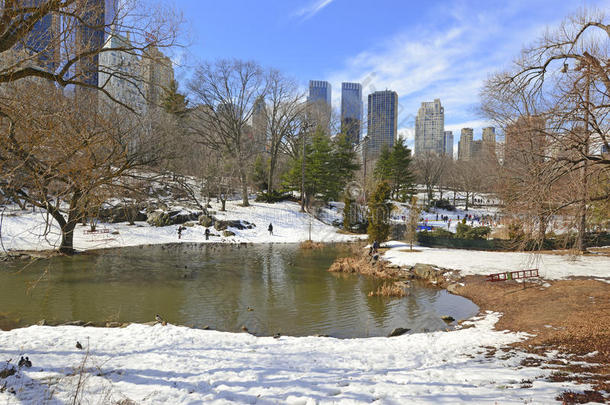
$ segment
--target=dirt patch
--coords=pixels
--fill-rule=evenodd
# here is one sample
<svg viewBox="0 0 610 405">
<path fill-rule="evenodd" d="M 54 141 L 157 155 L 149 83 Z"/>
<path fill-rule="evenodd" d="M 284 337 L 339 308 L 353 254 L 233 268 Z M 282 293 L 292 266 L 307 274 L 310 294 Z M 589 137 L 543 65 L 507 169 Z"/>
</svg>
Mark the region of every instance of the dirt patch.
<svg viewBox="0 0 610 405">
<path fill-rule="evenodd" d="M 490 310 L 503 313 L 495 329 L 527 332 L 537 335 L 516 345 L 531 352 L 541 353 L 550 350 L 558 350 L 562 353 L 572 355 L 563 370 L 570 373 L 566 378 L 573 380 L 575 375 L 590 374 L 578 380 L 591 383 L 599 390 L 610 392 L 610 314 L 610 284 L 594 280 L 565 280 L 549 282 L 550 286 L 545 287 L 537 283 L 528 283 L 524 285 L 513 281 L 490 283 L 482 276 L 467 276 L 462 281 L 465 285 L 458 288 L 457 293 L 471 300 L 483 310 Z M 577 361 L 586 361 L 587 366 L 572 365 Z"/>
</svg>

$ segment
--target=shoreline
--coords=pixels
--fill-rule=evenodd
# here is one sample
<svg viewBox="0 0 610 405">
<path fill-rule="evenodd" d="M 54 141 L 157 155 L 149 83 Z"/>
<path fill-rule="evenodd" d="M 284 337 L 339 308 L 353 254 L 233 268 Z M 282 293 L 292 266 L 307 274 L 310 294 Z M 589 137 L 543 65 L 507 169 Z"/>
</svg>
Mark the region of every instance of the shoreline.
<svg viewBox="0 0 610 405">
<path fill-rule="evenodd" d="M 384 265 L 392 269 L 398 268 L 401 277 L 414 278 L 424 281 L 431 287 L 442 289 L 470 300 L 479 307 L 479 316 L 489 311 L 501 314 L 495 329 L 528 334 L 527 339 L 510 345 L 537 356 L 556 350 L 563 357 L 567 372 L 558 373 L 556 381 L 576 381 L 580 383 L 590 383 L 597 390 L 610 393 L 610 331 L 606 326 L 610 324 L 610 283 L 593 276 L 573 276 L 567 279 L 553 280 L 542 278 L 520 282 L 513 280 L 498 282 L 489 282 L 484 275 L 464 275 L 461 270 L 444 268 L 429 264 L 418 263 L 411 266 L 400 266 L 385 258 L 383 252 L 380 256 Z M 543 360 L 531 359 L 534 363 L 545 364 Z M 375 276 L 375 272 L 368 272 L 368 276 Z"/>
</svg>

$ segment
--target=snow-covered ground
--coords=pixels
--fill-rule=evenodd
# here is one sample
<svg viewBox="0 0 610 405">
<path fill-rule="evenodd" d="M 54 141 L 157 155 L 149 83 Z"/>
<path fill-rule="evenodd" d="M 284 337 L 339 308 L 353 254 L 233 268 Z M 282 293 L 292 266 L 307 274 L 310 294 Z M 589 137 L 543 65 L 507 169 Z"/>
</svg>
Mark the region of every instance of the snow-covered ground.
<svg viewBox="0 0 610 405">
<path fill-rule="evenodd" d="M 352 241 L 360 237 L 337 233 L 337 228 L 315 219 L 308 214 L 299 212 L 301 206 L 292 202 L 286 202 L 271 204 L 251 202 L 251 207 L 243 207 L 237 202 L 228 201 L 226 212 L 220 212 L 214 203 L 215 217 L 220 220 L 244 220 L 257 225 L 254 229 L 239 230 L 228 228 L 237 235 L 232 237 L 212 236 L 208 242 L 213 243 L 223 242 L 228 243 L 250 242 L 255 243 L 297 243 L 309 239 L 311 228 L 311 239 L 320 242 L 341 242 Z M 75 249 L 82 250 L 151 244 L 186 242 L 205 243 L 204 227 L 197 225 L 184 230 L 179 241 L 177 232 L 178 226 L 153 227 L 144 222 L 138 222 L 136 226 L 130 226 L 126 223 L 112 224 L 98 224 L 97 230 L 107 229 L 109 233 L 87 234 L 88 226 L 77 226 L 74 238 Z M 1 241 L 5 250 L 40 250 L 51 249 L 59 245 L 61 239 L 59 229 L 55 224 L 47 233 L 45 226 L 46 214 L 39 212 L 34 213 L 19 211 L 4 215 L 1 230 Z M 273 223 L 273 236 L 268 233 L 268 225 Z M 212 234 L 223 234 L 210 227 Z"/>
<path fill-rule="evenodd" d="M 555 403 L 554 398 L 565 390 L 583 391 L 590 386 L 544 381 L 554 370 L 535 367 L 521 367 L 520 362 L 526 357 L 536 357 L 519 352 L 507 357 L 501 350 L 486 358 L 487 348 L 499 348 L 525 338 L 525 334 L 493 330 L 500 314 L 488 313 L 474 321 L 475 327 L 456 331 L 406 335 L 399 337 L 337 340 L 333 338 L 300 337 L 261 338 L 246 334 L 234 334 L 172 326 L 131 325 L 122 329 L 35 326 L 0 333 L 0 361 L 11 359 L 13 365 L 22 355 L 29 357 L 33 365 L 6 379 L 7 389 L 0 393 L 0 404 L 56 404 L 71 403 L 75 394 L 82 395 L 83 403 L 116 403 L 128 399 L 138 404 L 254 403 L 259 404 L 373 403 L 389 404 L 488 403 L 492 404 Z M 77 340 L 86 348 L 82 351 L 74 348 Z M 12 387 L 17 395 L 9 393 Z"/>
<path fill-rule="evenodd" d="M 524 252 L 504 252 L 482 251 L 438 248 L 414 247 L 415 251 L 409 251 L 409 246 L 401 242 L 388 242 L 382 246 L 391 248 L 383 255 L 388 261 L 401 266 L 410 266 L 418 263 L 429 264 L 445 268 L 460 270 L 462 275 L 487 275 L 493 273 L 539 268 L 540 277 L 551 280 L 580 276 L 604 278 L 610 281 L 610 257 L 604 256 L 577 256 L 546 254 L 536 254 Z"/>
</svg>

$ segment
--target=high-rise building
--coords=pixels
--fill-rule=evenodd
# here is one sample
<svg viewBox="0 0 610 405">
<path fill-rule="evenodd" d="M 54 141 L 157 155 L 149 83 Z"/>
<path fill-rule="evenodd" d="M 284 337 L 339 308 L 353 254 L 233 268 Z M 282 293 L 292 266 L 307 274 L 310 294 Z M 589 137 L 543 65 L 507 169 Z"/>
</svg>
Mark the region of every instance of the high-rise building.
<svg viewBox="0 0 610 405">
<path fill-rule="evenodd" d="M 136 111 L 140 113 L 144 112 L 147 107 L 144 95 L 145 84 L 141 75 L 141 62 L 138 56 L 130 52 L 121 51 L 116 49 L 131 49 L 129 33 L 124 36 L 114 32 L 106 41 L 104 48 L 113 49 L 99 54 L 99 62 L 98 86 L 103 89 L 116 100 L 132 108 Z M 107 101 L 106 93 L 99 92 L 99 99 Z"/>
<path fill-rule="evenodd" d="M 515 122 L 507 126 L 505 134 L 504 165 L 520 165 L 528 159 L 543 161 L 548 140 L 546 136 L 546 122 L 544 118 L 540 116 L 522 116 Z"/>
<path fill-rule="evenodd" d="M 319 127 L 324 128 L 330 133 L 330 127 L 332 108 L 332 87 L 330 83 L 326 81 L 310 80 L 309 83 L 309 95 L 307 99 L 309 114 L 311 114 L 311 118 L 316 122 Z"/>
<path fill-rule="evenodd" d="M 60 51 L 59 41 L 60 29 L 60 17 L 58 14 L 48 13 L 35 23 L 31 30 L 22 43 L 16 44 L 15 48 L 17 51 L 24 50 L 30 55 L 34 56 L 36 67 L 45 68 L 53 72 L 57 69 L 59 61 Z M 43 4 L 43 0 L 21 0 L 22 6 L 36 7 Z"/>
<path fill-rule="evenodd" d="M 443 150 L 445 155 L 451 158 L 453 158 L 453 153 L 454 141 L 453 132 L 451 131 L 444 131 L 443 142 Z"/>
<path fill-rule="evenodd" d="M 161 106 L 167 96 L 167 91 L 174 80 L 174 73 L 171 59 L 162 54 L 157 47 L 151 46 L 147 50 L 142 56 L 141 65 L 141 74 L 144 84 L 144 92 L 146 100 L 149 106 Z"/>
<path fill-rule="evenodd" d="M 445 153 L 444 144 L 444 109 L 441 104 L 440 99 L 436 99 L 432 102 L 422 102 L 416 118 L 415 127 L 415 154 L 419 155 L 430 152 L 435 153 L 440 156 Z"/>
<path fill-rule="evenodd" d="M 362 86 L 358 83 L 342 83 L 341 112 L 341 131 L 346 134 L 347 137 L 352 144 L 357 144 L 360 140 L 362 117 Z"/>
<path fill-rule="evenodd" d="M 104 45 L 110 34 L 110 28 L 116 21 L 118 5 L 118 0 L 77 0 L 75 4 L 75 10 L 77 14 L 74 24 L 76 24 L 75 47 L 75 51 L 79 53 L 101 49 Z M 96 86 L 99 80 L 98 74 L 99 56 L 97 53 L 90 57 L 81 59 L 77 67 L 77 71 L 81 81 Z"/>
<path fill-rule="evenodd" d="M 473 133 L 473 128 L 462 128 L 461 133 L 460 140 L 458 144 L 458 160 L 470 161 L 472 158 Z"/>
<path fill-rule="evenodd" d="M 376 157 L 381 150 L 383 144 L 392 147 L 397 136 L 398 97 L 397 93 L 389 90 L 378 91 L 368 95 L 368 139 L 365 148 L 365 152 L 367 156 Z"/>
<path fill-rule="evenodd" d="M 332 87 L 330 83 L 326 81 L 310 80 L 309 83 L 309 91 L 308 102 L 313 103 L 325 103 L 331 109 Z"/>
<path fill-rule="evenodd" d="M 260 96 L 253 104 L 252 117 L 252 124 L 253 134 L 255 142 L 255 147 L 257 148 L 257 152 L 262 152 L 266 150 L 267 145 L 268 141 L 267 132 L 267 126 L 266 105 L 264 97 Z"/>
</svg>

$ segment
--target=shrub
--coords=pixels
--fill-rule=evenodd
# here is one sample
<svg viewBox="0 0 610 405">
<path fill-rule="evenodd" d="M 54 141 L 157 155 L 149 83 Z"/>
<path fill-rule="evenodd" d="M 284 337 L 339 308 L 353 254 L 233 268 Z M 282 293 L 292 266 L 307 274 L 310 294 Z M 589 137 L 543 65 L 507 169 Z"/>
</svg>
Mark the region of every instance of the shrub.
<svg viewBox="0 0 610 405">
<path fill-rule="evenodd" d="M 455 207 L 446 199 L 441 199 L 439 200 L 433 200 L 432 204 L 435 208 L 448 210 L 449 211 L 454 211 Z"/>
<path fill-rule="evenodd" d="M 451 232 L 447 230 L 441 228 L 437 228 L 428 234 L 433 237 L 446 238 L 453 238 L 454 234 Z"/>
<path fill-rule="evenodd" d="M 375 191 L 371 196 L 369 202 L 369 222 L 367 231 L 369 236 L 369 240 L 372 241 L 376 240 L 380 242 L 386 241 L 390 233 L 389 216 L 392 209 L 392 205 L 389 201 L 391 192 L 391 189 L 387 181 L 383 181 L 378 184 Z"/>
<path fill-rule="evenodd" d="M 469 239 L 487 239 L 491 233 L 491 229 L 489 227 L 485 226 L 478 226 L 480 227 L 475 227 L 466 232 L 466 238 Z"/>
<path fill-rule="evenodd" d="M 264 192 L 260 192 L 257 196 L 255 200 L 257 202 L 275 203 L 290 200 L 291 202 L 295 198 L 289 193 L 283 193 L 272 189 L 271 193 Z"/>
<path fill-rule="evenodd" d="M 456 229 L 456 237 L 459 238 L 465 239 L 467 238 L 467 234 L 472 228 L 464 223 L 460 222 L 458 222 Z"/>
</svg>

